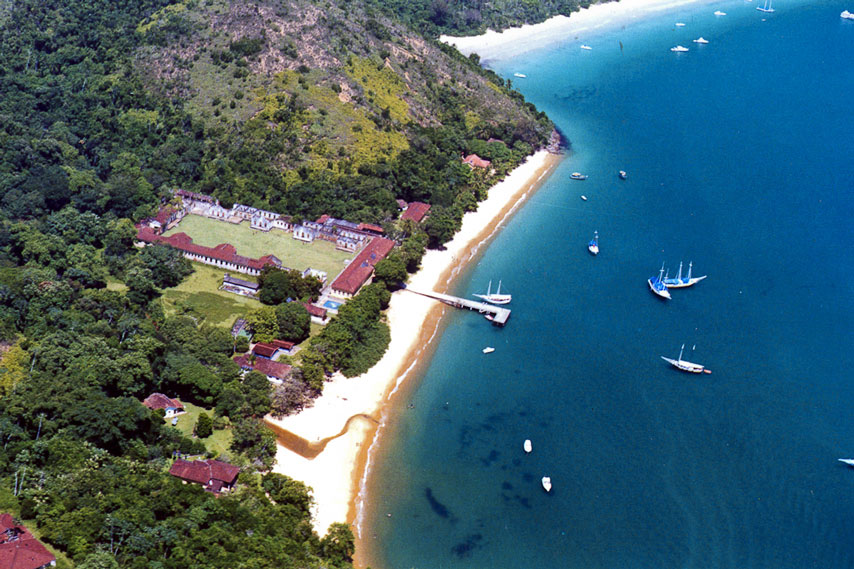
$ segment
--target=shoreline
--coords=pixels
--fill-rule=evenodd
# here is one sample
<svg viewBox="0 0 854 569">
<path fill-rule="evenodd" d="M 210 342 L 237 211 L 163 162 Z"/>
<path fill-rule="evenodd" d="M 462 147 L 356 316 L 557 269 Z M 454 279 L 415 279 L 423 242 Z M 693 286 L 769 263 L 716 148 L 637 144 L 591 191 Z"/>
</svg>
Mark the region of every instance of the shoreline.
<svg viewBox="0 0 854 569">
<path fill-rule="evenodd" d="M 715 0 L 621 0 L 592 5 L 588 8 L 573 12 L 570 17 L 560 15 L 552 17 L 538 24 L 528 24 L 498 32 L 491 30 L 477 36 L 440 36 L 439 41 L 455 46 L 462 53 L 467 56 L 475 52 L 480 56 L 481 64 L 485 65 L 490 61 L 510 58 L 540 48 L 589 39 L 610 28 L 625 26 L 643 19 L 653 14 L 676 9 L 680 7 L 700 3 L 713 4 Z"/>
<path fill-rule="evenodd" d="M 277 434 L 277 461 L 273 471 L 301 481 L 312 488 L 315 502 L 312 511 L 314 529 L 323 536 L 332 522 L 354 523 L 366 502 L 364 488 L 369 469 L 369 448 L 381 437 L 378 433 L 387 416 L 386 408 L 400 387 L 413 373 L 431 351 L 446 306 L 436 301 L 402 290 L 393 294 L 386 315 L 393 336 L 388 349 L 380 361 L 365 374 L 351 379 L 335 374 L 313 406 L 295 415 L 277 419 L 268 416 L 265 421 Z M 480 203 L 477 211 L 465 214 L 461 228 L 442 251 L 430 250 L 425 254 L 419 271 L 411 276 L 408 284 L 418 289 L 446 291 L 453 280 L 489 239 L 499 231 L 501 225 L 560 163 L 561 157 L 541 150 L 530 157 L 489 190 L 488 198 Z M 358 523 L 354 528 L 358 557 L 363 543 Z"/>
</svg>

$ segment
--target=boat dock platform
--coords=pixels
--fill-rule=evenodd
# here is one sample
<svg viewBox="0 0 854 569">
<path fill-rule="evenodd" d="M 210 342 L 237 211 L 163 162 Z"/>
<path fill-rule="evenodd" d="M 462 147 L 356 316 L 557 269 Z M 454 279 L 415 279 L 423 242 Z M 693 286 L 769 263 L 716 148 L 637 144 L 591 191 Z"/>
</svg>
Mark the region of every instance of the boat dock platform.
<svg viewBox="0 0 854 569">
<path fill-rule="evenodd" d="M 403 289 L 439 301 L 456 308 L 465 309 L 478 312 L 486 317 L 496 326 L 504 326 L 509 318 L 511 313 L 510 309 L 504 308 L 484 302 L 474 301 L 432 291 L 428 292 L 423 292 L 408 288 Z"/>
</svg>

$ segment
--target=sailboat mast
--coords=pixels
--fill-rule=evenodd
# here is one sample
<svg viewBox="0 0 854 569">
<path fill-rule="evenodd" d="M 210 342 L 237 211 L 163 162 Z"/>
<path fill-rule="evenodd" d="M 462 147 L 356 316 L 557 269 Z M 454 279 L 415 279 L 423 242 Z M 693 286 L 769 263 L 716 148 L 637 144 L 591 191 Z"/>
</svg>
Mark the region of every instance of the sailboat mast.
<svg viewBox="0 0 854 569">
<path fill-rule="evenodd" d="M 682 357 L 684 349 L 684 344 L 683 344 L 680 350 L 680 354 L 678 360 L 681 361 L 682 361 Z"/>
<path fill-rule="evenodd" d="M 500 295 L 501 285 L 501 279 L 499 282 L 498 289 L 496 294 L 499 295 Z"/>
<path fill-rule="evenodd" d="M 687 277 L 690 282 L 692 271 L 692 262 L 689 262 L 689 270 L 688 275 Z"/>
<path fill-rule="evenodd" d="M 680 263 L 677 277 L 677 281 L 680 281 L 681 283 L 682 275 L 682 270 L 683 264 L 680 260 Z"/>
</svg>

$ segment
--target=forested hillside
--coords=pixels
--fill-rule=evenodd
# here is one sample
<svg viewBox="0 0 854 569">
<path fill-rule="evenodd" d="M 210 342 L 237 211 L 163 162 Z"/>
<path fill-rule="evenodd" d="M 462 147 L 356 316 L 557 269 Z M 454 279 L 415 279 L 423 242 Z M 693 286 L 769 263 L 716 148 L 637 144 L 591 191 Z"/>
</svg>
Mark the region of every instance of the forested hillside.
<svg viewBox="0 0 854 569">
<path fill-rule="evenodd" d="M 419 264 L 425 245 L 439 246 L 453 235 L 464 212 L 475 208 L 491 185 L 548 139 L 552 123 L 495 75 L 433 39 L 432 28 L 387 2 L 274 0 L 19 0 L 0 3 L 0 512 L 12 512 L 58 553 L 60 567 L 349 567 L 353 545 L 349 527 L 337 526 L 322 540 L 310 529 L 311 492 L 300 483 L 270 473 L 276 442 L 262 421 L 275 402 L 267 378 L 254 372 L 242 377 L 232 357 L 237 346 L 227 329 L 207 325 L 204 315 L 179 306 L 167 313 L 158 297 L 181 282 L 194 270 L 178 251 L 160 246 L 136 249 L 134 223 L 153 214 L 179 188 L 215 195 L 228 207 L 233 201 L 312 220 L 322 214 L 390 227 L 398 215 L 396 199 L 426 201 L 434 206 L 426 224 L 408 223 L 389 232 L 402 246 L 377 269 L 377 282 L 349 303 L 305 351 L 302 368 L 294 368 L 294 398 L 319 391 L 327 374 L 337 369 L 353 375 L 371 366 L 388 342 L 388 329 L 379 319 L 391 289 Z M 221 499 L 166 474 L 175 453 L 216 456 L 242 467 L 235 491 Z M 139 403 L 152 392 L 168 392 L 190 406 L 195 426 L 182 432 Z M 460 161 L 470 152 L 492 161 L 490 169 L 471 169 Z"/>
</svg>

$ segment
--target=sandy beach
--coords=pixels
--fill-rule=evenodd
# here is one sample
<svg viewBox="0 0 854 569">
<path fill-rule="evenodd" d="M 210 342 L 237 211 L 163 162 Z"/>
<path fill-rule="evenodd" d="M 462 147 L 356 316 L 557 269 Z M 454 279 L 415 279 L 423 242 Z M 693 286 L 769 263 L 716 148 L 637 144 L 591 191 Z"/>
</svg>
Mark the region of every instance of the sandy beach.
<svg viewBox="0 0 854 569">
<path fill-rule="evenodd" d="M 312 407 L 298 414 L 277 420 L 268 417 L 268 422 L 279 434 L 280 441 L 275 471 L 304 482 L 314 490 L 314 527 L 324 535 L 332 522 L 353 522 L 356 516 L 356 496 L 367 460 L 367 449 L 382 418 L 382 408 L 429 348 L 443 304 L 407 291 L 399 291 L 393 294 L 387 314 L 392 339 L 386 354 L 371 370 L 356 378 L 345 378 L 339 374 L 326 384 L 322 395 Z M 452 279 L 466 263 L 498 229 L 502 220 L 513 212 L 558 163 L 560 157 L 540 150 L 489 190 L 488 198 L 479 204 L 478 211 L 465 214 L 461 229 L 443 251 L 428 250 L 423 259 L 421 269 L 411 277 L 408 286 L 415 289 L 445 291 Z"/>
<path fill-rule="evenodd" d="M 333 522 L 356 523 L 357 549 L 359 540 L 358 516 L 366 499 L 363 491 L 370 466 L 370 448 L 386 415 L 383 410 L 400 386 L 430 354 L 430 346 L 439 328 L 440 317 L 446 307 L 437 302 L 407 291 L 399 291 L 393 295 L 387 314 L 392 339 L 386 354 L 370 371 L 356 378 L 333 377 L 314 406 L 296 415 L 277 420 L 268 417 L 268 424 L 280 434 L 275 471 L 302 481 L 312 488 L 315 502 L 313 510 L 314 527 L 322 536 Z M 501 224 L 538 186 L 559 162 L 559 157 L 540 150 L 489 190 L 488 198 L 480 203 L 477 211 L 465 215 L 461 229 L 443 251 L 427 251 L 419 272 L 411 276 L 408 287 L 418 290 L 446 291 L 451 281 L 500 228 Z M 504 57 L 583 36 L 588 37 L 613 25 L 622 25 L 665 10 L 676 10 L 679 6 L 710 0 L 623 0 L 582 10 L 569 18 L 558 16 L 540 24 L 464 38 L 442 37 L 442 41 L 456 45 L 465 55 L 476 51 L 483 61 Z"/>
<path fill-rule="evenodd" d="M 699 1 L 710 3 L 710 0 L 622 0 L 595 5 L 575 13 L 571 17 L 557 16 L 539 24 L 527 25 L 498 32 L 491 30 L 482 35 L 466 37 L 440 36 L 440 41 L 456 46 L 459 51 L 466 55 L 477 53 L 483 62 L 488 64 L 490 60 L 506 58 L 544 47 L 575 41 L 582 43 L 607 28 L 623 26 L 660 12 L 669 10 L 673 11 L 684 5 L 695 4 Z"/>
</svg>

